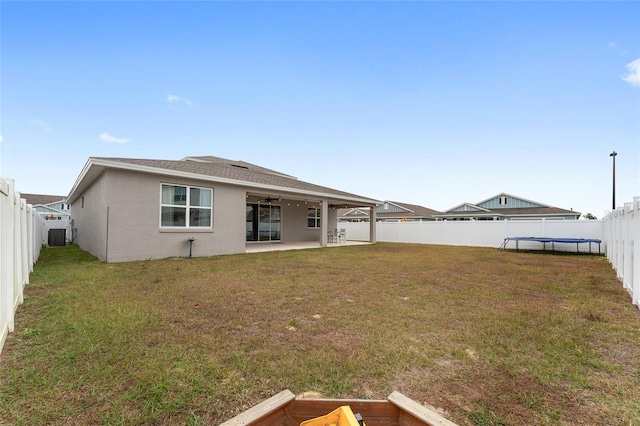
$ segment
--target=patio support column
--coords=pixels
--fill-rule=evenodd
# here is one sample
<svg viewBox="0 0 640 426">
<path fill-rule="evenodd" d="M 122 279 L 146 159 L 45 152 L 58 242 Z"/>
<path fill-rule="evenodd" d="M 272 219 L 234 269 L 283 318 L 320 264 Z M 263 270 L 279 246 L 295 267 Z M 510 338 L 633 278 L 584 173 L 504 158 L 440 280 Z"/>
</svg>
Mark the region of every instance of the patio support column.
<svg viewBox="0 0 640 426">
<path fill-rule="evenodd" d="M 370 212 L 370 243 L 376 243 L 376 211 L 377 205 L 376 207 L 375 205 L 371 207 Z"/>
<path fill-rule="evenodd" d="M 328 220 L 328 200 L 322 200 L 321 207 L 321 221 L 320 219 L 321 245 L 323 247 L 327 247 L 328 243 L 328 231 L 329 227 Z"/>
</svg>

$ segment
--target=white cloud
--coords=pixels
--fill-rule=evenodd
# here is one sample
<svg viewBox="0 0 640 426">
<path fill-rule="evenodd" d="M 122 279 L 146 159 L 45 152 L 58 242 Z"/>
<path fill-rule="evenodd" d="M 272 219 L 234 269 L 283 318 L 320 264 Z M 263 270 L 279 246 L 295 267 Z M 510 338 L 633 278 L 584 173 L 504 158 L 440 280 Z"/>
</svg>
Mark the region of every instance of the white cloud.
<svg viewBox="0 0 640 426">
<path fill-rule="evenodd" d="M 108 133 L 104 132 L 99 135 L 99 138 L 108 143 L 126 143 L 130 140 L 126 138 L 118 138 L 108 134 Z"/>
<path fill-rule="evenodd" d="M 38 128 L 47 133 L 52 133 L 52 128 L 45 122 L 41 120 L 33 119 L 31 121 L 31 125 Z"/>
<path fill-rule="evenodd" d="M 629 51 L 621 46 L 616 42 L 610 40 L 607 44 L 608 47 L 612 50 L 623 56 L 628 55 Z"/>
<path fill-rule="evenodd" d="M 166 102 L 172 103 L 176 102 L 183 103 L 190 106 L 193 106 L 193 104 L 189 99 L 180 97 L 180 96 L 168 94 L 166 98 Z"/>
<path fill-rule="evenodd" d="M 630 84 L 635 87 L 640 87 L 640 58 L 639 58 L 626 65 L 627 71 L 628 69 L 628 74 L 623 76 L 622 79 Z"/>
</svg>

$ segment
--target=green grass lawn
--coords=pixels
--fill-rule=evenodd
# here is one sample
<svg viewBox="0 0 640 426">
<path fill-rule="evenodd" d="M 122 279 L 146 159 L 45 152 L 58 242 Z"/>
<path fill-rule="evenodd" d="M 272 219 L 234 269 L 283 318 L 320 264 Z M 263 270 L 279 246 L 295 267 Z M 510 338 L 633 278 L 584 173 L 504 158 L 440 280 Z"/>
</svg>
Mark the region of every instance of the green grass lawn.
<svg viewBox="0 0 640 426">
<path fill-rule="evenodd" d="M 0 424 L 166 424 L 215 425 L 286 388 L 296 393 L 314 391 L 331 398 L 385 399 L 394 389 L 432 408 L 461 425 L 640 424 L 640 311 L 634 307 L 605 257 L 499 251 L 483 248 L 379 243 L 375 245 L 110 264 L 102 263 L 73 246 L 43 250 L 25 293 L 25 302 L 17 312 L 15 332 L 10 335 L 0 356 Z"/>
</svg>

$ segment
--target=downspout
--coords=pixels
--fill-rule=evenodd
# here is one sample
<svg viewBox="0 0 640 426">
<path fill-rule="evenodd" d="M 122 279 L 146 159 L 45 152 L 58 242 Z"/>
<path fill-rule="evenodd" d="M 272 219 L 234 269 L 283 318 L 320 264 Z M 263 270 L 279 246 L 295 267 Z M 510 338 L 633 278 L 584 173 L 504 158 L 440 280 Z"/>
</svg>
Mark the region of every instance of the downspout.
<svg viewBox="0 0 640 426">
<path fill-rule="evenodd" d="M 107 207 L 106 226 L 106 237 L 105 256 L 105 263 L 108 263 L 108 253 L 109 233 L 109 206 Z"/>
</svg>

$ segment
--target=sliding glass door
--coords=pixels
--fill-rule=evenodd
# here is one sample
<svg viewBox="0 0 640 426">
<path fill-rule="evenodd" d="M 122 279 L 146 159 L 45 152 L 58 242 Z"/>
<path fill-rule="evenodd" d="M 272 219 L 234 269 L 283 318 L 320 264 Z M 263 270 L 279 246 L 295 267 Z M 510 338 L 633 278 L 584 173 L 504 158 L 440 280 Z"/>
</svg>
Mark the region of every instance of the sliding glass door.
<svg viewBox="0 0 640 426">
<path fill-rule="evenodd" d="M 281 237 L 281 206 L 274 205 L 252 204 L 247 204 L 246 209 L 246 241 L 280 241 Z"/>
</svg>

